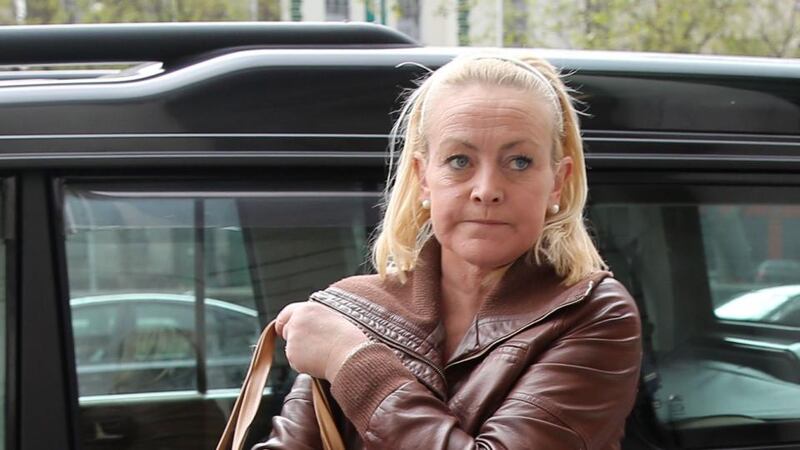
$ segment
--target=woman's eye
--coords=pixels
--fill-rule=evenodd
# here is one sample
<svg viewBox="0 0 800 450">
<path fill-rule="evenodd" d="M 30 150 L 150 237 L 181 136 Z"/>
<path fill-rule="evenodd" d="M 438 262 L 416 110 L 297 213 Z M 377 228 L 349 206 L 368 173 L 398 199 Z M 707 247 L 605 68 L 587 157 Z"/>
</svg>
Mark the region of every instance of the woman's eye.
<svg viewBox="0 0 800 450">
<path fill-rule="evenodd" d="M 450 167 L 456 169 L 462 169 L 466 168 L 469 164 L 469 158 L 464 155 L 455 155 L 448 158 L 447 162 Z"/>
<path fill-rule="evenodd" d="M 519 156 L 512 159 L 511 163 L 511 167 L 516 170 L 523 170 L 529 167 L 532 161 L 530 157 Z"/>
</svg>

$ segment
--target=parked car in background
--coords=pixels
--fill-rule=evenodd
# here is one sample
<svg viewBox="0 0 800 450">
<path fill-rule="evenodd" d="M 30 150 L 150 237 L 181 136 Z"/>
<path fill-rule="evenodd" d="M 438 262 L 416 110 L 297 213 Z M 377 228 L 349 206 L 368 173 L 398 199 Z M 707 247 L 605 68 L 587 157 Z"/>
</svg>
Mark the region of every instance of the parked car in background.
<svg viewBox="0 0 800 450">
<path fill-rule="evenodd" d="M 782 285 L 747 292 L 731 299 L 714 310 L 716 316 L 721 319 L 760 322 L 791 326 L 800 328 L 800 285 Z"/>
<path fill-rule="evenodd" d="M 93 397 L 141 392 L 192 391 L 197 389 L 198 367 L 205 367 L 208 383 L 220 387 L 237 388 L 241 385 L 251 358 L 251 344 L 259 338 L 261 328 L 256 310 L 228 302 L 206 298 L 203 302 L 206 323 L 204 336 L 195 336 L 196 299 L 194 295 L 153 293 L 98 295 L 70 299 L 75 357 L 79 384 L 78 389 L 80 397 Z M 201 337 L 204 341 L 204 365 L 197 365 L 198 352 L 196 344 Z"/>
<path fill-rule="evenodd" d="M 0 358 L 0 450 L 101 449 L 212 449 L 224 425 L 258 332 L 285 305 L 348 275 L 371 271 L 365 261 L 385 182 L 387 138 L 404 89 L 466 49 L 425 48 L 389 28 L 362 24 L 228 24 L 0 27 L 0 237 Z M 604 258 L 635 298 L 642 316 L 645 350 L 639 399 L 629 419 L 623 449 L 800 449 L 800 325 L 780 310 L 797 305 L 791 265 L 763 261 L 800 261 L 800 62 L 793 60 L 548 50 L 534 50 L 560 67 L 586 110 L 582 119 L 589 171 L 590 199 L 587 217 Z M 266 434 L 295 376 L 279 351 L 253 437 Z"/>
</svg>

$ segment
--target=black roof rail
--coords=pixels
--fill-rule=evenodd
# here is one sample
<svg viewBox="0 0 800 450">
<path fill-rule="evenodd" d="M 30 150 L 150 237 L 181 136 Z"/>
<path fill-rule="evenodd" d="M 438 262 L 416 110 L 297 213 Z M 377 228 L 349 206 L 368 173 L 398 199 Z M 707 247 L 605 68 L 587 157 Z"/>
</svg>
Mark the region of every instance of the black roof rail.
<svg viewBox="0 0 800 450">
<path fill-rule="evenodd" d="M 70 24 L 64 25 L 0 26 L 0 64 L 8 65 L 69 63 L 119 61 L 159 61 L 166 65 L 202 54 L 233 48 L 290 48 L 415 47 L 420 45 L 408 36 L 388 27 L 371 23 L 301 22 L 197 22 L 189 23 Z"/>
</svg>

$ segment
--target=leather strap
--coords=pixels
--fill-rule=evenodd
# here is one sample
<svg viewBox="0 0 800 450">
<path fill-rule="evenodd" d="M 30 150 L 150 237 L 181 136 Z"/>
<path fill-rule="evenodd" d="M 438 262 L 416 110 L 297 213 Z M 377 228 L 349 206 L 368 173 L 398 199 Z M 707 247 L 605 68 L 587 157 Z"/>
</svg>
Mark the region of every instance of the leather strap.
<svg viewBox="0 0 800 450">
<path fill-rule="evenodd" d="M 260 336 L 241 390 L 240 394 L 237 398 L 223 433 L 217 445 L 216 450 L 241 450 L 249 428 L 254 419 L 263 395 L 263 391 L 271 368 L 276 338 L 275 321 L 269 323 Z M 324 394 L 319 379 L 313 379 L 312 390 L 314 408 L 324 450 L 345 450 L 344 445 L 333 418 L 327 398 Z"/>
<path fill-rule="evenodd" d="M 325 396 L 319 379 L 313 377 L 312 389 L 314 410 L 324 450 L 344 450 L 345 446 L 339 433 L 331 413 L 331 409 L 327 397 Z"/>
</svg>

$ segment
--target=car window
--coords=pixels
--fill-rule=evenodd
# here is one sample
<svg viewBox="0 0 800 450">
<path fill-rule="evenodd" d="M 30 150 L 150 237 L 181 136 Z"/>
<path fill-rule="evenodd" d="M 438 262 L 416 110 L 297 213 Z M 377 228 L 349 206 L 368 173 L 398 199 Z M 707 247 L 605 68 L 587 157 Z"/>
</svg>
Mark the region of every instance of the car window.
<svg viewBox="0 0 800 450">
<path fill-rule="evenodd" d="M 703 242 L 708 264 L 708 279 L 714 305 L 714 314 L 721 319 L 761 322 L 800 327 L 798 313 L 800 294 L 800 207 L 791 205 L 729 204 L 725 205 L 709 205 L 700 207 Z"/>
<path fill-rule="evenodd" d="M 592 188 L 593 201 L 589 215 L 603 254 L 617 278 L 625 284 L 637 300 L 642 317 L 645 354 L 642 371 L 644 395 L 651 404 L 654 418 L 664 437 L 680 448 L 775 444 L 796 440 L 800 414 L 800 330 L 797 326 L 798 288 L 793 262 L 800 259 L 800 233 L 793 213 L 797 208 L 788 190 L 704 186 L 675 188 L 640 185 L 625 187 L 601 185 Z M 786 204 L 758 203 L 759 199 L 779 199 L 791 202 Z"/>
<path fill-rule="evenodd" d="M 6 411 L 7 407 L 6 394 L 6 361 L 7 311 L 7 304 L 6 295 L 7 291 L 6 274 L 6 237 L 9 231 L 4 229 L 6 225 L 10 223 L 7 216 L 8 212 L 5 202 L 5 193 L 2 186 L 0 186 L 0 236 L 3 236 L 0 240 L 0 450 L 6 449 Z"/>
<path fill-rule="evenodd" d="M 143 190 L 141 184 L 129 186 L 68 183 L 64 194 L 68 280 L 84 448 L 138 448 L 154 435 L 168 435 L 165 448 L 213 448 L 240 387 L 261 329 L 286 303 L 306 300 L 309 294 L 344 276 L 363 272 L 368 235 L 375 222 L 377 194 L 350 189 L 341 191 L 208 190 L 206 186 L 196 192 L 182 188 Z M 276 354 L 260 420 L 261 435 L 268 432 L 270 413 L 276 413 L 295 376 L 280 349 Z"/>
</svg>

